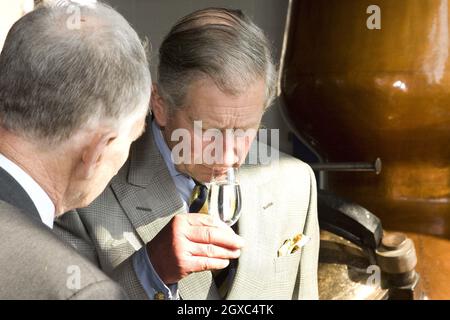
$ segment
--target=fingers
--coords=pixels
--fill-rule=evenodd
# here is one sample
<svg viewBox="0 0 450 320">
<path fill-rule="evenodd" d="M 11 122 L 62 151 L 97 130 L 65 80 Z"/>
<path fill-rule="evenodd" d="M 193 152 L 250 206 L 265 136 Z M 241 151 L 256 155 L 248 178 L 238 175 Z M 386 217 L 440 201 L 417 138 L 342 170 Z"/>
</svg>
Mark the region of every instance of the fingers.
<svg viewBox="0 0 450 320">
<path fill-rule="evenodd" d="M 222 247 L 236 250 L 237 249 L 241 249 L 244 245 L 244 239 L 238 235 L 231 231 L 225 228 L 212 227 L 198 226 L 192 226 L 186 234 L 186 236 L 191 242 L 207 244 L 211 244 Z"/>
<path fill-rule="evenodd" d="M 226 268 L 229 264 L 229 260 L 206 257 L 193 257 L 191 261 L 191 273 L 194 272 L 198 272 L 210 270 L 218 270 Z"/>
<path fill-rule="evenodd" d="M 194 243 L 192 246 L 191 253 L 194 256 L 207 257 L 211 258 L 226 259 L 235 259 L 239 258 L 240 254 L 240 249 L 232 250 L 226 249 L 222 247 L 211 244 Z"/>
<path fill-rule="evenodd" d="M 236 234 L 232 229 L 223 222 L 218 219 L 206 214 L 188 214 L 187 219 L 191 227 L 187 235 L 188 239 L 193 242 L 209 244 L 235 249 L 239 249 L 243 247 L 245 243 L 244 239 Z"/>
<path fill-rule="evenodd" d="M 213 217 L 213 216 L 206 214 L 191 213 L 186 215 L 187 220 L 190 225 L 193 226 L 199 226 L 218 227 L 228 227 L 227 225 L 218 219 Z"/>
</svg>

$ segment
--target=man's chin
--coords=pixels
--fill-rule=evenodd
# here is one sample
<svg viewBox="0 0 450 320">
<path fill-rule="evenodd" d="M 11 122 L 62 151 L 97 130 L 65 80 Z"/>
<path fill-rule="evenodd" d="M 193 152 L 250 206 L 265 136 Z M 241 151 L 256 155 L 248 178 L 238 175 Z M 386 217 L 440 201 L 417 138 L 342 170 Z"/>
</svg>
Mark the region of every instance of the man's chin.
<svg viewBox="0 0 450 320">
<path fill-rule="evenodd" d="M 227 177 L 226 170 L 225 172 L 217 173 L 217 172 L 213 174 L 212 173 L 206 174 L 199 174 L 194 177 L 194 179 L 200 182 L 205 183 L 210 183 L 213 179 L 216 180 L 221 181 L 221 180 L 226 178 Z"/>
<path fill-rule="evenodd" d="M 210 174 L 197 174 L 194 176 L 192 176 L 192 178 L 201 183 L 208 183 L 212 181 L 212 175 Z"/>
<path fill-rule="evenodd" d="M 204 183 L 208 183 L 212 181 L 214 174 L 213 175 L 213 170 L 205 169 L 207 170 L 200 170 L 192 173 L 191 176 L 194 179 L 199 182 Z M 203 167 L 202 169 L 204 169 Z"/>
<path fill-rule="evenodd" d="M 216 170 L 213 168 L 208 167 L 204 165 L 200 165 L 194 169 L 197 169 L 195 170 L 188 170 L 192 168 L 179 168 L 179 171 L 188 171 L 188 175 L 197 181 L 203 183 L 208 183 L 212 181 L 214 177 L 214 179 L 218 179 L 225 178 L 226 176 L 226 169 L 220 170 Z M 181 169 L 186 169 L 184 170 Z"/>
</svg>

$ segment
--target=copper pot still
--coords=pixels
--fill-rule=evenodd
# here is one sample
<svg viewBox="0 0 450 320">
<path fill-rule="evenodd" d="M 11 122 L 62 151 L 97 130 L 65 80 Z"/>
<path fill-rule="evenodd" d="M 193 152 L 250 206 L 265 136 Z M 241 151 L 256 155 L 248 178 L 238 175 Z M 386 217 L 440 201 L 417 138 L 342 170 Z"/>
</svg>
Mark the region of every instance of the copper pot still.
<svg viewBox="0 0 450 320">
<path fill-rule="evenodd" d="M 291 0 L 283 55 L 279 88 L 285 114 L 301 138 L 320 155 L 323 161 L 337 163 L 360 162 L 372 162 L 377 158 L 382 159 L 383 169 L 379 175 L 369 172 L 326 172 L 325 187 L 336 194 L 356 202 L 380 217 L 384 228 L 437 236 L 450 239 L 450 71 L 449 66 L 450 30 L 448 0 L 378 0 L 379 20 L 378 29 L 371 10 L 374 0 Z"/>
</svg>

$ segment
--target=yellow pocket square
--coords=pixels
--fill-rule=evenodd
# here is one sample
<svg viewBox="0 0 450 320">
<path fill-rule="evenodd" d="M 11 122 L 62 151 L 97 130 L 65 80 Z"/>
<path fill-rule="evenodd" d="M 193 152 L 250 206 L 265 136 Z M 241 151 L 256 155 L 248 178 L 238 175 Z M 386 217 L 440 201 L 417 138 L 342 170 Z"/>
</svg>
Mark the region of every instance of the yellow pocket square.
<svg viewBox="0 0 450 320">
<path fill-rule="evenodd" d="M 283 244 L 278 251 L 278 257 L 287 256 L 294 253 L 299 250 L 308 243 L 311 239 L 309 236 L 300 233 L 293 237 L 293 238 L 285 240 Z"/>
</svg>

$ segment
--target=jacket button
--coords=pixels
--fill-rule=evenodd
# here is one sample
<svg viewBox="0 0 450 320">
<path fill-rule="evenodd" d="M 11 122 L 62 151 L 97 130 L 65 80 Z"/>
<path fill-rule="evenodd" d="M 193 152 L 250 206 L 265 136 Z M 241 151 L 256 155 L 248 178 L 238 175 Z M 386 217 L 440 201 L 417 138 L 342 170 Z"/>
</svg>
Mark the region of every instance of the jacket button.
<svg viewBox="0 0 450 320">
<path fill-rule="evenodd" d="M 166 298 L 164 294 L 165 293 L 160 292 L 156 292 L 158 293 L 155 293 L 154 298 L 154 300 L 165 300 Z"/>
</svg>

